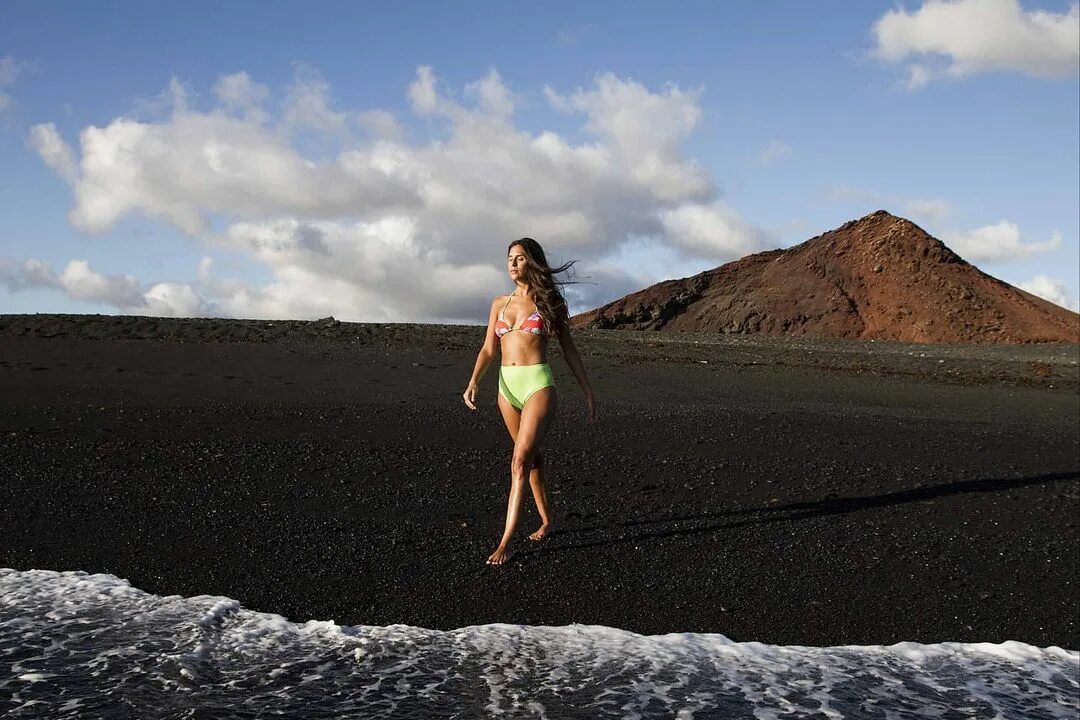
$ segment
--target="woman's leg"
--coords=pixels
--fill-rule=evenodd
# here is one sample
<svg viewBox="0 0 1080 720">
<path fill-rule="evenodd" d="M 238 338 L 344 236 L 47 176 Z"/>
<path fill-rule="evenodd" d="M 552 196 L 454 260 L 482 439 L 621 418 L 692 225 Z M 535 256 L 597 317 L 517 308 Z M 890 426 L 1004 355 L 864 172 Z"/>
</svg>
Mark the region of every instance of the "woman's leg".
<svg viewBox="0 0 1080 720">
<path fill-rule="evenodd" d="M 550 513 L 546 491 L 545 476 L 545 460 L 542 450 L 538 450 L 534 458 L 533 467 L 529 476 L 530 484 L 535 502 L 541 519 L 541 527 L 527 537 L 532 540 L 539 540 L 551 533 L 553 529 L 553 524 Z"/>
<path fill-rule="evenodd" d="M 531 470 L 529 474 L 529 480 L 533 495 L 541 520 L 540 528 L 528 536 L 532 540 L 540 540 L 554 530 L 546 492 L 546 459 L 541 448 L 536 452 Z M 512 441 L 516 443 L 520 419 L 520 411 L 513 406 L 501 393 L 498 397 L 498 405 Z"/>
<path fill-rule="evenodd" d="M 504 534 L 497 549 L 487 560 L 492 564 L 501 564 L 508 558 L 507 549 L 517 523 L 526 482 L 529 478 L 536 455 L 541 445 L 548 425 L 554 415 L 556 403 L 555 388 L 550 386 L 536 391 L 529 397 L 521 411 L 511 466 L 511 488 Z"/>
</svg>

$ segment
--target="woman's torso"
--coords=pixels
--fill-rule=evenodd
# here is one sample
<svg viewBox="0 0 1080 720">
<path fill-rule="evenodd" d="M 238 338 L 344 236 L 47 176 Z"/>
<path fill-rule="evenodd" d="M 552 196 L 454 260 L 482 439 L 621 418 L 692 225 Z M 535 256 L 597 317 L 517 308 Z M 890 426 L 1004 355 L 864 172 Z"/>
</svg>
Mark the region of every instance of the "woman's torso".
<svg viewBox="0 0 1080 720">
<path fill-rule="evenodd" d="M 532 300 L 515 296 L 507 296 L 502 299 L 502 308 L 497 318 L 495 329 L 500 341 L 501 365 L 529 365 L 546 363 L 546 347 L 550 325 L 540 314 Z"/>
</svg>

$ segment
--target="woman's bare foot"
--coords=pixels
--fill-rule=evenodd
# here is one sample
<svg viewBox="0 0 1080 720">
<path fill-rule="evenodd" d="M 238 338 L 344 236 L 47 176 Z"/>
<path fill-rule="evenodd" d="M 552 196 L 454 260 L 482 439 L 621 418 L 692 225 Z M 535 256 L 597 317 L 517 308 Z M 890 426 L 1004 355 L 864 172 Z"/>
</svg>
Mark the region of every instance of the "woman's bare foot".
<svg viewBox="0 0 1080 720">
<path fill-rule="evenodd" d="M 553 533 L 553 526 L 549 523 L 545 523 L 536 531 L 527 537 L 531 540 L 540 540 Z"/>
<path fill-rule="evenodd" d="M 501 565 L 509 558 L 509 554 L 505 548 L 500 546 L 495 552 L 490 555 L 487 561 L 487 564 Z"/>
</svg>

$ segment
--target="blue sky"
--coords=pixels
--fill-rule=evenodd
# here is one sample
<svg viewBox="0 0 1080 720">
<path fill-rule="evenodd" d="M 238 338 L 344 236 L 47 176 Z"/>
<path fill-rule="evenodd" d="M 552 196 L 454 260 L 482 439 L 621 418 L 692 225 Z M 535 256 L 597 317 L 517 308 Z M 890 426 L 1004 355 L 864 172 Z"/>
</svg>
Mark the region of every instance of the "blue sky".
<svg viewBox="0 0 1080 720">
<path fill-rule="evenodd" d="M 687 276 L 758 250 L 789 246 L 880 208 L 913 220 L 986 272 L 1075 309 L 1080 288 L 1080 18 L 1075 3 L 960 0 L 955 2 L 623 3 L 617 12 L 601 3 L 187 3 L 181 6 L 139 3 L 6 3 L 0 7 L 0 313 L 49 312 L 307 318 L 329 315 L 359 321 L 484 322 L 491 298 L 512 288 L 504 268 L 506 243 L 524 234 L 540 239 L 553 262 L 574 259 L 590 283 L 571 290 L 572 311 L 582 311 L 662 279 Z"/>
</svg>

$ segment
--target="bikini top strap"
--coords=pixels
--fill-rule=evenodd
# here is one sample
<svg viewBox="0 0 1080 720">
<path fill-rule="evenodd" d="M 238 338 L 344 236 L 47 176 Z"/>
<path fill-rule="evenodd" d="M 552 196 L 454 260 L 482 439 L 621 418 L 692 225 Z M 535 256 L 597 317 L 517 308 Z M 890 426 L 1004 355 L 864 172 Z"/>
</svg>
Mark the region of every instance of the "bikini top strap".
<svg viewBox="0 0 1080 720">
<path fill-rule="evenodd" d="M 508 297 L 506 302 L 500 311 L 499 315 L 504 321 L 505 319 L 504 312 L 510 301 L 513 296 L 512 292 Z"/>
</svg>

